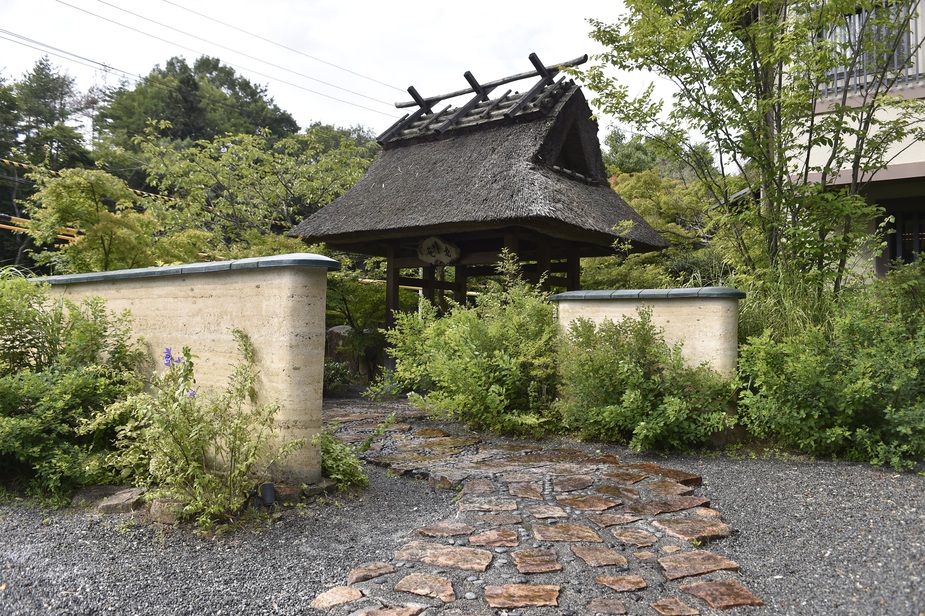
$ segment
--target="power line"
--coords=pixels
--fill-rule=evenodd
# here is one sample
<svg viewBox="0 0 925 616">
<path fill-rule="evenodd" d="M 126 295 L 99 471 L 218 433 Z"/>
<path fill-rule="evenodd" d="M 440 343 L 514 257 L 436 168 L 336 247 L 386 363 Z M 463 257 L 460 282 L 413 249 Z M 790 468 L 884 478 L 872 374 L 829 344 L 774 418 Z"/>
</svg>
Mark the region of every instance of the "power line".
<svg viewBox="0 0 925 616">
<path fill-rule="evenodd" d="M 108 6 L 159 26 L 177 32 L 181 34 L 206 43 L 232 52 L 284 71 L 366 99 L 389 106 L 389 102 L 385 101 L 345 88 L 336 85 L 287 68 L 251 55 L 230 47 L 203 38 L 161 22 L 157 21 L 102 0 L 96 1 Z"/>
<path fill-rule="evenodd" d="M 231 63 L 226 63 L 227 65 L 256 74 L 286 85 L 333 100 L 338 102 L 392 118 L 396 118 L 396 115 L 388 113 L 349 101 L 345 100 L 283 80 L 265 74 L 242 66 Z M 60 3 L 72 8 L 103 20 L 168 44 L 201 55 L 208 55 L 201 52 L 183 45 L 170 41 L 119 22 L 99 15 L 73 5 L 67 3 L 62 0 L 56 0 Z"/>
<path fill-rule="evenodd" d="M 281 48 L 298 54 L 321 63 L 381 85 L 391 88 L 405 94 L 406 90 L 354 71 L 285 45 L 214 18 L 203 13 L 198 12 L 169 0 L 162 0 L 171 5 L 204 18 L 252 37 L 269 43 Z"/>
</svg>

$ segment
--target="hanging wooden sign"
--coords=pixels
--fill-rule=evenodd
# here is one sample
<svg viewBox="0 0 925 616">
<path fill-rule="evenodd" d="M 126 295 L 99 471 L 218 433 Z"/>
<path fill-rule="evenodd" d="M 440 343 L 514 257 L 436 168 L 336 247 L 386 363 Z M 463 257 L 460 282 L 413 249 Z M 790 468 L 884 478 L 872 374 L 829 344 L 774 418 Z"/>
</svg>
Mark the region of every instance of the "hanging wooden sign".
<svg viewBox="0 0 925 616">
<path fill-rule="evenodd" d="M 423 240 L 419 243 L 417 251 L 419 259 L 427 263 L 434 265 L 448 265 L 458 260 L 460 256 L 460 249 L 455 245 L 440 238 L 432 236 Z"/>
</svg>

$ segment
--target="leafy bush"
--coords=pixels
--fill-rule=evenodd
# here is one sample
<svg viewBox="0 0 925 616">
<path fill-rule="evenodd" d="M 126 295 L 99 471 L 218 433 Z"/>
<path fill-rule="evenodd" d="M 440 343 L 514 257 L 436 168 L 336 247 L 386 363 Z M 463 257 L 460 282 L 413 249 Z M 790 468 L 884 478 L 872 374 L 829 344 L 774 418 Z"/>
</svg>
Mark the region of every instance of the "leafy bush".
<svg viewBox="0 0 925 616">
<path fill-rule="evenodd" d="M 176 358 L 169 347 L 164 354 L 164 371 L 154 375 L 150 393 L 141 393 L 112 405 L 86 429 L 94 430 L 113 421 L 119 426 L 119 451 L 109 457 L 109 462 L 138 484 L 157 486 L 157 493 L 179 499 L 187 503 L 182 514 L 205 528 L 230 521 L 240 512 L 262 477 L 262 472 L 272 463 L 284 457 L 305 443 L 301 440 L 291 441 L 277 448 L 274 418 L 280 408 L 274 404 L 257 404 L 256 377 L 253 345 L 241 330 L 233 330 L 243 359 L 234 369 L 225 390 L 215 396 L 204 395 L 196 389 L 193 357 L 188 347 Z"/>
<path fill-rule="evenodd" d="M 751 338 L 741 351 L 740 371 L 746 386 L 740 405 L 743 422 L 756 437 L 770 438 L 817 456 L 838 456 L 889 465 L 899 470 L 925 458 L 925 312 L 921 311 L 925 294 L 925 265 L 921 262 L 902 268 L 841 300 L 830 327 L 809 327 L 776 341 L 769 333 Z"/>
<path fill-rule="evenodd" d="M 325 358 L 324 362 L 323 393 L 326 396 L 334 396 L 343 393 L 352 382 L 352 377 L 349 365 L 345 362 L 341 362 Z"/>
<path fill-rule="evenodd" d="M 351 486 L 364 487 L 368 485 L 368 478 L 363 470 L 361 462 L 357 456 L 355 448 L 349 444 L 337 440 L 334 434 L 334 428 L 329 428 L 314 436 L 312 442 L 321 449 L 322 473 L 327 477 L 333 480 L 339 489 L 343 490 Z"/>
<path fill-rule="evenodd" d="M 62 500 L 70 491 L 85 484 L 107 479 L 97 460 L 107 452 L 115 435 L 113 428 L 91 433 L 79 433 L 75 430 L 85 420 L 117 400 L 138 391 L 142 385 L 137 372 L 143 356 L 138 346 L 130 341 L 129 314 L 113 315 L 107 312 L 101 299 L 88 299 L 79 304 L 49 297 L 46 287 L 20 277 L 0 277 L 0 465 L 4 470 L 4 479 L 45 497 Z"/>
<path fill-rule="evenodd" d="M 555 349 L 557 326 L 553 309 L 540 290 L 522 281 L 513 259 L 509 256 L 501 267 L 503 282 L 493 281 L 478 297 L 474 306 L 454 305 L 445 317 L 438 319 L 435 307 L 424 304 L 418 314 L 399 314 L 395 329 L 387 333 L 396 362 L 395 378 L 419 392 L 408 397 L 415 403 L 441 415 L 461 420 L 473 427 L 504 431 L 531 432 L 542 430 L 552 417 L 548 410 L 556 390 Z"/>
<path fill-rule="evenodd" d="M 680 346 L 670 347 L 651 321 L 650 311 L 640 311 L 638 319 L 627 317 L 617 322 L 605 321 L 598 326 L 584 318 L 573 322 L 559 355 L 563 395 L 557 406 L 563 414 L 564 423 L 589 438 L 625 443 L 637 450 L 660 449 L 686 449 L 706 445 L 712 435 L 733 425 L 735 419 L 727 413 L 727 406 L 734 398 L 732 381 L 723 378 L 704 365 L 694 368 L 685 366 L 680 354 Z"/>
</svg>

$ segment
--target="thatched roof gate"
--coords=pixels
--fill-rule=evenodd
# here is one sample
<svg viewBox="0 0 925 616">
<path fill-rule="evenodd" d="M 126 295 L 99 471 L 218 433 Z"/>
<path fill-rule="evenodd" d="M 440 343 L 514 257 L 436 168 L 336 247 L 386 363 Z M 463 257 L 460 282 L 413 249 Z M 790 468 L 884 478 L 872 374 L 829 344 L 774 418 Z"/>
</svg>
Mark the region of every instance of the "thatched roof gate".
<svg viewBox="0 0 925 616">
<path fill-rule="evenodd" d="M 666 247 L 666 242 L 612 190 L 607 181 L 599 146 L 597 124 L 577 84 L 558 74 L 563 66 L 574 66 L 587 60 L 587 56 L 560 65 L 545 66 L 531 53 L 534 70 L 482 85 L 467 71 L 468 89 L 423 99 L 413 87 L 408 89 L 414 101 L 396 104 L 398 108 L 418 107 L 378 137 L 383 150 L 362 179 L 347 193 L 300 224 L 289 233 L 311 243 L 324 242 L 335 249 L 388 257 L 387 298 L 389 317 L 397 307 L 400 285 L 422 288 L 428 298 L 446 290 L 460 300 L 465 298 L 467 277 L 492 273 L 504 247 L 517 254 L 527 274 L 537 279 L 547 271 L 546 286 L 573 290 L 579 287 L 580 257 L 613 254 L 614 241 L 623 240 L 632 250 L 647 251 Z M 496 99 L 488 96 L 505 84 L 539 77 L 525 93 L 506 92 Z M 463 106 L 436 108 L 445 100 L 471 94 Z M 445 266 L 455 267 L 454 281 L 442 280 Z M 413 267 L 422 273 L 420 278 L 400 275 Z"/>
</svg>

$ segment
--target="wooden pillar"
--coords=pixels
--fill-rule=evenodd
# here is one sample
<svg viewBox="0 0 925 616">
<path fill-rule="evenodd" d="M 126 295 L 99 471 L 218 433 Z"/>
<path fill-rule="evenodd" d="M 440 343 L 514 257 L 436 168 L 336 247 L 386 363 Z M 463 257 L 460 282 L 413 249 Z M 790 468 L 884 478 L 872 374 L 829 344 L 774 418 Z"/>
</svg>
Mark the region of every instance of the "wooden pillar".
<svg viewBox="0 0 925 616">
<path fill-rule="evenodd" d="M 431 265 L 422 268 L 423 269 L 422 278 L 422 293 L 425 299 L 435 304 L 435 266 Z"/>
<path fill-rule="evenodd" d="M 465 305 L 467 302 L 467 278 L 466 265 L 455 265 L 455 284 L 456 282 L 455 297 L 456 301 L 461 305 Z"/>
<path fill-rule="evenodd" d="M 577 247 L 570 247 L 567 249 L 566 274 L 567 283 L 568 287 L 567 290 L 576 290 L 580 289 L 580 278 L 581 266 L 579 253 Z"/>
<path fill-rule="evenodd" d="M 387 330 L 393 328 L 395 324 L 395 314 L 399 308 L 399 269 L 396 264 L 395 253 L 395 247 L 389 246 L 387 253 L 386 301 L 386 315 L 385 322 Z"/>
<path fill-rule="evenodd" d="M 547 292 L 550 288 L 549 277 L 553 274 L 550 270 L 551 264 L 551 249 L 550 244 L 546 241 L 540 241 L 538 245 L 537 264 L 537 274 L 540 278 L 545 274 L 547 279 L 543 282 L 542 289 Z"/>
</svg>

